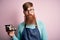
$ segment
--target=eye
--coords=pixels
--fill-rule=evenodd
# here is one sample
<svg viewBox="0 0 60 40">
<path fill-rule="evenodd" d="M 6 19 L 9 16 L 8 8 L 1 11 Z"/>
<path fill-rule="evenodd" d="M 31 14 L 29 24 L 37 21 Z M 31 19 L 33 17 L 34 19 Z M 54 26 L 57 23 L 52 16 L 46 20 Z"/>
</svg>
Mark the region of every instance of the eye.
<svg viewBox="0 0 60 40">
<path fill-rule="evenodd" d="M 34 9 L 30 9 L 30 11 L 34 11 Z"/>
</svg>

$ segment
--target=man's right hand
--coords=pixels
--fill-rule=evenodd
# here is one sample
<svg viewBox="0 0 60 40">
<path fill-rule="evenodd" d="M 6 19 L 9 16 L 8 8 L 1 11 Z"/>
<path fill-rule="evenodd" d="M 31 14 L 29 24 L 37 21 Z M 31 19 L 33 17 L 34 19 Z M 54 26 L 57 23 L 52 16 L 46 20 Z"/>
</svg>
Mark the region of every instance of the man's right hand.
<svg viewBox="0 0 60 40">
<path fill-rule="evenodd" d="M 12 37 L 15 35 L 15 31 L 9 31 L 8 34 L 11 38 Z"/>
</svg>

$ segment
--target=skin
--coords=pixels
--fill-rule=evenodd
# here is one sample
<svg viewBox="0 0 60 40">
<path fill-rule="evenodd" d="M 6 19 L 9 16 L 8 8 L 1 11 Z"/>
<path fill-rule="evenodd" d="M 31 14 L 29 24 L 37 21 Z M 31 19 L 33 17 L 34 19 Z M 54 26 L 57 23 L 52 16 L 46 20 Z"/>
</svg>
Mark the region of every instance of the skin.
<svg viewBox="0 0 60 40">
<path fill-rule="evenodd" d="M 29 7 L 25 12 L 24 10 L 25 20 L 26 24 L 35 24 L 35 19 L 34 8 L 33 7 Z"/>
</svg>

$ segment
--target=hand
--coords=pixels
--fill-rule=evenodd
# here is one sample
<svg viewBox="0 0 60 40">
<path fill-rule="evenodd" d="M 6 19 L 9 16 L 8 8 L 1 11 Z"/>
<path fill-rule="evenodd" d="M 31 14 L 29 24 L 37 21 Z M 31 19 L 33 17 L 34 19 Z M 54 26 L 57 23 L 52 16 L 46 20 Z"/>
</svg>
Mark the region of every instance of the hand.
<svg viewBox="0 0 60 40">
<path fill-rule="evenodd" d="M 9 34 L 8 35 L 11 37 L 13 37 L 15 35 L 15 31 L 11 31 L 7 33 Z"/>
</svg>

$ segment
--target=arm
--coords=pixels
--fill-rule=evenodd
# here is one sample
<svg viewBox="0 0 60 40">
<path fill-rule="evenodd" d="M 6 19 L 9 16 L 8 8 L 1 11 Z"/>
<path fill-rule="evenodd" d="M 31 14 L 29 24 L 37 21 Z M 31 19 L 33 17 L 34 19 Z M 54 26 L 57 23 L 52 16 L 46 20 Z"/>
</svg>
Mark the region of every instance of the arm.
<svg viewBox="0 0 60 40">
<path fill-rule="evenodd" d="M 42 26 L 42 34 L 43 40 L 48 40 L 47 37 L 47 32 L 45 27 L 46 27 L 43 23 Z"/>
<path fill-rule="evenodd" d="M 42 40 L 48 40 L 46 28 L 44 27 L 47 27 L 43 24 L 44 23 L 38 20 L 37 22 L 39 26 L 39 31 L 41 32 L 41 36 Z"/>
<path fill-rule="evenodd" d="M 13 39 L 14 40 L 18 40 L 18 39 L 14 34 Z"/>
<path fill-rule="evenodd" d="M 20 29 L 18 25 L 18 29 L 17 38 L 14 34 L 13 39 L 14 40 L 21 40 L 20 35 L 21 37 L 20 33 Z"/>
</svg>

